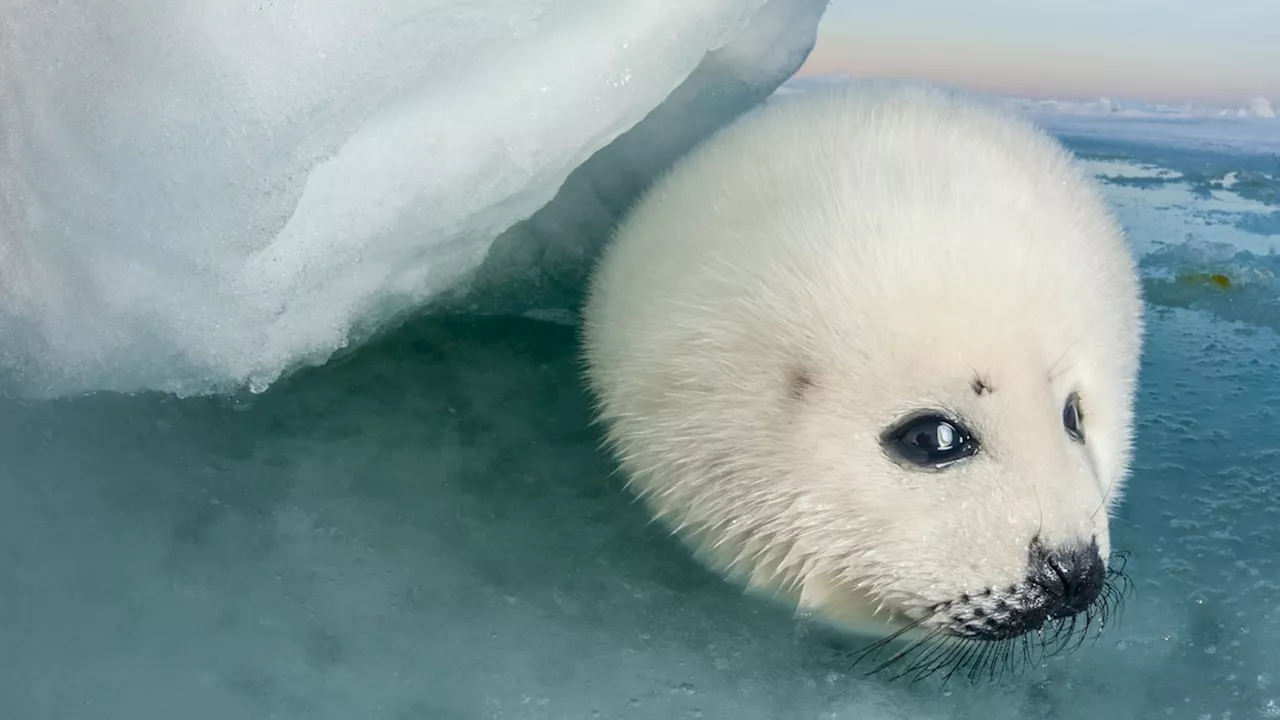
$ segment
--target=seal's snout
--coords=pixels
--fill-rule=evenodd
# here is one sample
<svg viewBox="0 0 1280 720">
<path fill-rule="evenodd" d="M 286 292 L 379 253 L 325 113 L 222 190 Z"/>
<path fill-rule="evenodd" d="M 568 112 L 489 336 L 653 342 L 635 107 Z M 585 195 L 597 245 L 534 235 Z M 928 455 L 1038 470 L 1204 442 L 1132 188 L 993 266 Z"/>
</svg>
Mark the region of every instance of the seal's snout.
<svg viewBox="0 0 1280 720">
<path fill-rule="evenodd" d="M 1080 544 L 1070 545 L 1051 549 L 1046 547 L 1037 539 L 1031 544 L 1029 580 L 1046 592 L 1045 600 L 1049 616 L 1056 618 L 1067 617 L 1088 609 L 1098 597 L 1105 583 L 1105 566 L 1095 540 L 1088 545 Z"/>
<path fill-rule="evenodd" d="M 1038 537 L 1029 545 L 1028 570 L 1025 580 L 1004 590 L 989 589 L 977 595 L 966 595 L 946 605 L 949 634 L 974 639 L 996 641 L 1012 638 L 1039 629 L 1052 619 L 1066 618 L 1090 610 L 1101 594 L 1106 584 L 1106 567 L 1096 542 L 1048 547 Z"/>
</svg>

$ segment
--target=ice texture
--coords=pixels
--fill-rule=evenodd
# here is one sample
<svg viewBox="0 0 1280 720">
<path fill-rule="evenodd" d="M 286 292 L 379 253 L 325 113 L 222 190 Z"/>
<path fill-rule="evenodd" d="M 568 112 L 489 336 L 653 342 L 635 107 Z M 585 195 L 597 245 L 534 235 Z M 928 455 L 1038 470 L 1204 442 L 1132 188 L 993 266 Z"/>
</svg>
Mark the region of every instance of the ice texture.
<svg viewBox="0 0 1280 720">
<path fill-rule="evenodd" d="M 701 568 L 627 495 L 590 422 L 570 327 L 527 319 L 422 318 L 326 367 L 303 371 L 246 400 L 105 395 L 48 401 L 0 401 L 0 717 L 17 720 L 132 718 L 327 720 L 595 720 L 955 719 L 1262 718 L 1280 703 L 1280 612 L 1276 605 L 1280 523 L 1277 483 L 1280 341 L 1275 332 L 1192 309 L 1153 307 L 1141 398 L 1135 476 L 1113 527 L 1116 547 L 1132 553 L 1127 569 L 1137 586 L 1120 621 L 1076 652 L 998 682 L 904 685 L 848 667 L 857 645 L 794 621 L 786 610 L 746 596 Z"/>
<path fill-rule="evenodd" d="M 504 278 L 573 277 L 561 258 L 587 259 L 617 213 L 648 178 L 691 144 L 765 96 L 796 69 L 810 50 L 825 3 L 819 0 L 484 0 L 466 3 L 412 0 L 261 2 L 238 0 L 110 0 L 62 4 L 21 0 L 0 10 L 0 391 L 32 398 L 88 391 L 157 389 L 187 395 L 249 387 L 260 391 L 293 367 L 315 364 L 451 291 L 454 303 L 466 301 L 468 281 L 482 265 L 480 289 Z M 562 309 L 566 303 L 477 291 L 475 305 L 515 312 Z M 536 219 L 513 230 L 559 194 L 558 202 Z"/>
</svg>

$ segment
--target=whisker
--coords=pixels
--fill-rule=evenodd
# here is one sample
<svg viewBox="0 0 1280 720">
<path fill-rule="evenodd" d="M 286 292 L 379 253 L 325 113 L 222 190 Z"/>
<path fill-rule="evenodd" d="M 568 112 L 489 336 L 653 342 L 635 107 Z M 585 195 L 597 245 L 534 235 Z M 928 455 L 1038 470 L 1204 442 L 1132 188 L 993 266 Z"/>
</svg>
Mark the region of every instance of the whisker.
<svg viewBox="0 0 1280 720">
<path fill-rule="evenodd" d="M 943 679 L 943 686 L 947 683 L 955 672 L 965 667 L 974 653 L 980 645 L 980 641 L 976 641 L 966 638 L 967 642 L 965 643 L 966 647 L 952 669 Z"/>
<path fill-rule="evenodd" d="M 954 676 L 961 675 L 971 683 L 1001 681 L 1004 677 L 1040 667 L 1054 658 L 1075 652 L 1088 642 L 1096 643 L 1106 628 L 1119 621 L 1128 597 L 1134 594 L 1135 586 L 1126 570 L 1129 553 L 1117 550 L 1113 555 L 1098 596 L 1087 608 L 1070 616 L 1050 619 L 1035 630 L 1017 636 L 990 640 L 953 634 L 945 627 L 931 628 L 920 637 L 913 639 L 865 674 L 869 676 L 883 673 L 891 683 L 906 678 L 911 685 L 941 674 L 940 685 L 945 686 Z M 870 645 L 857 654 L 850 669 L 870 658 L 876 658 L 892 644 L 944 610 L 946 606 L 935 606 L 933 614 L 912 622 Z M 1031 578 L 1032 585 L 1042 585 Z"/>
<path fill-rule="evenodd" d="M 855 658 L 850 666 L 850 670 L 868 656 L 880 651 L 905 634 L 913 630 L 922 624 L 926 618 L 921 618 L 909 623 L 905 626 L 888 636 L 874 643 L 866 648 Z M 874 671 L 868 674 L 874 674 Z"/>
<path fill-rule="evenodd" d="M 924 663 L 924 658 L 928 657 L 931 653 L 935 652 L 938 647 L 945 647 L 947 639 L 940 630 L 932 632 L 924 641 L 915 645 L 916 648 L 927 646 L 927 649 L 921 650 L 920 655 L 915 658 L 904 670 L 896 675 L 891 677 L 891 680 L 899 679 L 918 670 Z M 915 680 L 911 681 L 914 685 Z"/>
<path fill-rule="evenodd" d="M 949 659 L 963 643 L 962 639 L 947 634 L 939 629 L 936 634 L 936 640 L 914 660 L 911 665 L 902 675 L 914 673 L 911 685 L 921 681 L 930 676 L 940 668 L 949 665 Z"/>
<path fill-rule="evenodd" d="M 1058 367 L 1071 351 L 1079 342 L 1081 338 L 1077 339 L 1067 346 L 1067 347 L 1059 357 L 1050 367 L 1048 374 L 1048 378 L 1052 381 L 1056 379 L 1058 375 L 1070 369 L 1071 365 L 1068 365 L 1061 368 Z"/>
<path fill-rule="evenodd" d="M 954 641 L 945 643 L 946 650 L 941 659 L 922 667 L 919 674 L 917 674 L 915 681 L 921 681 L 933 675 L 939 671 L 952 665 L 956 656 L 964 650 L 966 643 L 965 639 L 955 637 Z"/>
<path fill-rule="evenodd" d="M 934 635 L 931 634 L 922 639 L 915 641 L 873 670 L 868 674 L 874 674 L 892 665 L 907 656 L 918 648 Z"/>
</svg>

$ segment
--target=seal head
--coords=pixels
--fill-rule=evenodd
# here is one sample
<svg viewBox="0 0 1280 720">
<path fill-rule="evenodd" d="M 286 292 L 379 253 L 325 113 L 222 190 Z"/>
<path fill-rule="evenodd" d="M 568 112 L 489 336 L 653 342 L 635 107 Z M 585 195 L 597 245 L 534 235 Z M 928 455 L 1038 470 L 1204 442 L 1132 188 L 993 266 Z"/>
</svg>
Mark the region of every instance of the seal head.
<svg viewBox="0 0 1280 720">
<path fill-rule="evenodd" d="M 1137 273 L 1119 228 L 1090 182 L 1060 145 L 1027 122 L 951 93 L 916 85 L 866 84 L 778 97 L 698 147 L 650 190 L 621 226 L 593 275 L 583 326 L 586 373 L 611 447 L 637 494 L 711 566 L 807 613 L 853 631 L 882 636 L 903 630 L 996 642 L 1094 608 L 1104 596 L 1111 548 L 1108 519 L 1127 475 L 1142 323 Z"/>
</svg>

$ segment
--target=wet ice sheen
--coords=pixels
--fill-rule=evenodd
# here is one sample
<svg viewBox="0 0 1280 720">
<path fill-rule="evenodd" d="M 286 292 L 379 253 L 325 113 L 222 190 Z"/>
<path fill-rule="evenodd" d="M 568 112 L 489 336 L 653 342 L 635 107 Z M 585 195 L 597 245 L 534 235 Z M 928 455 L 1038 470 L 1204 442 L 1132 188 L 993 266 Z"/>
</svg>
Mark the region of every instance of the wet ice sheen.
<svg viewBox="0 0 1280 720">
<path fill-rule="evenodd" d="M 1184 309 L 1158 309 L 1152 316 L 1135 478 L 1116 525 L 1116 544 L 1134 553 L 1128 568 L 1139 588 L 1123 620 L 1098 643 L 994 689 L 988 686 L 902 687 L 848 673 L 841 644 L 820 631 L 797 629 L 786 612 L 748 599 L 702 570 L 629 500 L 595 443 L 577 373 L 571 328 L 525 320 L 424 319 L 335 366 L 308 371 L 261 396 L 242 401 L 109 396 L 0 406 L 0 455 L 5 461 L 0 530 L 0 718 L 74 720 L 109 717 L 380 718 L 992 718 L 1203 717 L 1252 717 L 1280 698 L 1280 620 L 1275 601 L 1280 519 L 1273 473 L 1280 456 L 1273 433 L 1280 343 L 1273 332 Z"/>
</svg>

